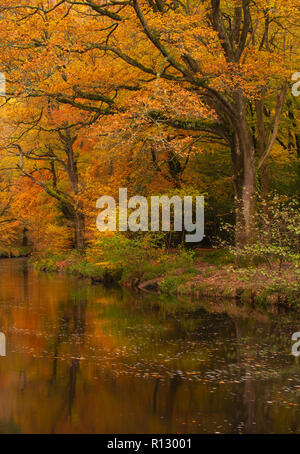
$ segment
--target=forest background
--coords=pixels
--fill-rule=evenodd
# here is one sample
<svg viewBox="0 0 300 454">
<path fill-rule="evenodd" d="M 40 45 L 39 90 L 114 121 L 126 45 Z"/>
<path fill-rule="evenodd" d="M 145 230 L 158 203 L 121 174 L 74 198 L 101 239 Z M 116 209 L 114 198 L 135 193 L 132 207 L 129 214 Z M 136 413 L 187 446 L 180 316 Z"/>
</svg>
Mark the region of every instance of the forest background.
<svg viewBox="0 0 300 454">
<path fill-rule="evenodd" d="M 212 274 L 217 281 L 216 269 L 227 266 L 223 273 L 248 268 L 238 279 L 250 280 L 260 267 L 260 280 L 281 279 L 280 284 L 295 288 L 299 283 L 300 227 L 300 138 L 298 114 L 299 110 L 299 0 L 185 0 L 31 1 L 3 0 L 0 7 L 0 69 L 6 76 L 6 92 L 0 103 L 0 245 L 2 256 L 32 255 L 39 268 L 47 270 L 69 270 L 96 280 L 109 276 L 116 280 L 138 283 L 159 277 L 160 288 L 170 292 L 177 291 L 187 276 L 195 283 L 204 269 L 208 282 Z M 193 248 L 183 244 L 183 236 L 177 232 L 104 234 L 96 229 L 96 201 L 102 194 L 117 197 L 121 187 L 128 188 L 128 197 L 135 195 L 205 195 L 205 240 Z M 215 246 L 216 252 L 208 253 Z"/>
</svg>

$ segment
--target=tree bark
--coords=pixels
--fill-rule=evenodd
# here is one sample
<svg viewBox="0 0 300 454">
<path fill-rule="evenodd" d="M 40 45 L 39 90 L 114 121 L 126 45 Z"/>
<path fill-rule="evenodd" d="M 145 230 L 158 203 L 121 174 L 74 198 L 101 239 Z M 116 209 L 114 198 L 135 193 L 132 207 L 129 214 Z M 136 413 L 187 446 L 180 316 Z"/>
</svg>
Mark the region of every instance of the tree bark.
<svg viewBox="0 0 300 454">
<path fill-rule="evenodd" d="M 78 172 L 77 159 L 74 153 L 73 145 L 76 140 L 77 136 L 71 136 L 70 132 L 67 128 L 64 133 L 60 132 L 59 131 L 59 135 L 64 145 L 64 149 L 67 157 L 66 169 L 68 176 L 72 192 L 75 196 L 71 218 L 74 227 L 74 244 L 76 249 L 81 250 L 85 249 L 85 217 L 82 211 L 82 207 L 80 203 L 76 200 L 76 196 L 78 196 L 79 190 L 79 181 Z"/>
<path fill-rule="evenodd" d="M 76 212 L 75 215 L 74 221 L 75 235 L 75 245 L 76 249 L 80 250 L 84 250 L 85 246 L 85 238 L 84 234 L 85 230 L 85 219 L 83 214 L 81 213 Z"/>
<path fill-rule="evenodd" d="M 239 163 L 239 177 L 237 180 L 238 188 L 237 192 L 238 196 L 237 205 L 239 221 L 240 225 L 239 229 L 244 229 L 244 233 L 238 235 L 238 246 L 242 246 L 252 243 L 255 237 L 256 192 L 255 151 L 250 129 L 247 120 L 245 101 L 241 93 L 235 93 L 235 98 L 236 106 L 235 108 L 236 118 L 233 122 L 233 127 L 236 137 L 234 154 Z"/>
</svg>

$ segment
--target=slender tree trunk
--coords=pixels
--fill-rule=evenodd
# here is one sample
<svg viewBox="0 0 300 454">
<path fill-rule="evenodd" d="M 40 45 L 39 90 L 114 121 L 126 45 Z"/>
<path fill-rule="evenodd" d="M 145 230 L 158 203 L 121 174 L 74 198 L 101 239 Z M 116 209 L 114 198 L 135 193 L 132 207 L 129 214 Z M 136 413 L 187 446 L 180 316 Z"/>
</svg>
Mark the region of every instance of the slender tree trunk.
<svg viewBox="0 0 300 454">
<path fill-rule="evenodd" d="M 74 219 L 75 239 L 75 245 L 76 249 L 81 250 L 85 249 L 85 240 L 84 236 L 85 228 L 85 221 L 84 217 L 85 216 L 80 213 L 76 212 L 75 215 Z"/>
<path fill-rule="evenodd" d="M 267 234 L 268 240 L 270 237 L 270 224 L 269 222 L 270 216 L 268 204 L 269 188 L 268 159 L 267 156 L 259 170 L 260 188 L 260 194 L 263 204 L 262 211 L 263 215 L 262 220 L 264 230 Z M 255 104 L 256 112 L 256 121 L 258 153 L 259 159 L 262 159 L 266 151 L 268 144 L 268 139 L 265 127 L 264 116 L 264 105 L 265 91 L 263 91 L 261 99 L 256 100 Z"/>
<path fill-rule="evenodd" d="M 238 138 L 235 136 L 233 136 L 231 142 L 231 155 L 233 172 L 233 176 L 232 178 L 234 191 L 235 203 L 235 245 L 241 245 L 245 243 L 245 229 L 243 213 L 242 192 L 242 170 L 243 164 L 241 152 L 239 146 Z"/>
<path fill-rule="evenodd" d="M 257 138 L 258 150 L 259 160 L 263 157 L 266 151 L 268 143 L 268 139 L 265 127 L 264 117 L 265 93 L 265 89 L 262 93 L 262 99 L 256 100 L 255 105 L 256 110 L 257 126 Z M 268 197 L 269 189 L 268 163 L 268 158 L 267 156 L 261 167 L 260 172 L 261 196 L 264 201 L 266 201 Z"/>
</svg>

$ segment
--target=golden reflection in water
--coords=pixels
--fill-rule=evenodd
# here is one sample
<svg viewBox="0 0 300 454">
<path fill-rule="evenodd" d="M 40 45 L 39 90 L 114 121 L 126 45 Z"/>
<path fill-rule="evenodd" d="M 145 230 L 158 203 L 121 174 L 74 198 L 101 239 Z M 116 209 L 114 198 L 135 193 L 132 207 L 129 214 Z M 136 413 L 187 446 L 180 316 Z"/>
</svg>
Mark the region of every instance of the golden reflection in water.
<svg viewBox="0 0 300 454">
<path fill-rule="evenodd" d="M 172 301 L 158 301 L 158 297 L 130 294 L 114 289 L 107 290 L 78 279 L 53 275 L 40 275 L 33 271 L 25 259 L 0 261 L 0 331 L 5 333 L 7 340 L 7 357 L 0 357 L 0 433 L 215 433 L 300 432 L 300 380 L 297 360 L 289 354 L 291 331 L 299 325 L 296 320 L 286 323 L 264 316 L 258 319 L 208 312 L 193 303 L 183 304 Z"/>
</svg>

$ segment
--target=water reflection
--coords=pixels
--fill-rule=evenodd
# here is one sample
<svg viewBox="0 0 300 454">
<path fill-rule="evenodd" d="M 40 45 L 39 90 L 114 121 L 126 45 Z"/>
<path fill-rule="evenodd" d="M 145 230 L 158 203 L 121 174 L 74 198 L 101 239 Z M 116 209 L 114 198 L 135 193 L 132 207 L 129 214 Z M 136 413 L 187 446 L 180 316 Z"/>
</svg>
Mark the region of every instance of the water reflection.
<svg viewBox="0 0 300 454">
<path fill-rule="evenodd" d="M 234 306 L 203 302 L 202 306 L 168 299 L 164 301 L 150 295 L 131 295 L 115 289 L 107 291 L 100 286 L 91 286 L 85 281 L 53 275 L 39 275 L 32 271 L 25 260 L 0 260 L 0 330 L 7 335 L 7 357 L 0 357 L 0 432 L 5 433 L 212 433 L 265 433 L 300 432 L 300 365 L 297 358 L 290 356 L 292 333 L 300 329 L 300 320 L 284 315 L 268 314 Z"/>
</svg>

